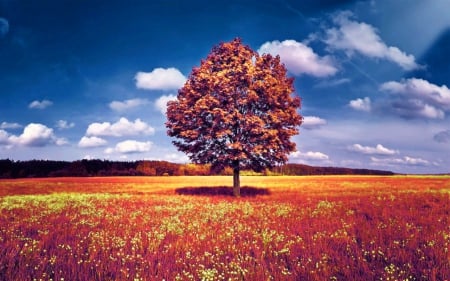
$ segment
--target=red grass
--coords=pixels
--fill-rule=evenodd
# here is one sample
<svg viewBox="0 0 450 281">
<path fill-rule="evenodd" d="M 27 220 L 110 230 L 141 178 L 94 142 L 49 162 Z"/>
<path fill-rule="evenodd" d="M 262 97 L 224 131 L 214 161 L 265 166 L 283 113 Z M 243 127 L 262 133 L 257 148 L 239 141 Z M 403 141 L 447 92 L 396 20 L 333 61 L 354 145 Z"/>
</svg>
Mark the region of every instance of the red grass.
<svg viewBox="0 0 450 281">
<path fill-rule="evenodd" d="M 242 177 L 243 185 L 261 188 L 264 192 L 251 191 L 253 196 L 235 199 L 220 192 L 230 179 L 226 177 L 91 178 L 15 180 L 0 181 L 0 280 L 339 280 L 448 280 L 450 275 L 449 252 L 450 235 L 449 212 L 450 177 L 333 177 Z M 193 187 L 208 185 L 201 192 Z M 180 190 L 188 191 L 188 195 L 180 195 Z M 216 193 L 212 186 L 219 186 Z"/>
</svg>

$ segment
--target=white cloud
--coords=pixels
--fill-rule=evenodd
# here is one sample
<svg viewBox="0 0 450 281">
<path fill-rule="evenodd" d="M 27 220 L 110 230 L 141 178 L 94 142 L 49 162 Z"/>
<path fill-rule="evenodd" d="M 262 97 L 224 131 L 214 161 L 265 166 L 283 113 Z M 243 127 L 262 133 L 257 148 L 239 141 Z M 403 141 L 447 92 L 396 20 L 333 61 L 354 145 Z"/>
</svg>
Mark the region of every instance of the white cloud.
<svg viewBox="0 0 450 281">
<path fill-rule="evenodd" d="M 160 97 L 155 101 L 155 107 L 164 115 L 166 114 L 167 108 L 167 103 L 170 101 L 176 100 L 177 97 L 174 95 L 164 95 Z"/>
<path fill-rule="evenodd" d="M 314 160 L 328 160 L 329 158 L 329 156 L 323 153 L 319 152 L 315 152 L 309 151 L 305 153 L 298 151 L 296 151 L 292 153 L 291 152 L 290 157 L 295 159 Z"/>
<path fill-rule="evenodd" d="M 136 83 L 136 87 L 140 89 L 155 90 L 172 90 L 181 88 L 183 86 L 187 79 L 178 69 L 174 68 L 166 68 L 168 69 L 160 68 L 155 68 L 153 71 L 148 73 L 144 72 L 138 72 L 135 77 Z"/>
<path fill-rule="evenodd" d="M 69 123 L 68 121 L 64 120 L 58 120 L 57 124 L 56 122 L 56 127 L 61 130 L 65 129 L 69 129 L 74 127 L 75 125 L 75 123 L 71 122 Z"/>
<path fill-rule="evenodd" d="M 33 109 L 44 109 L 54 104 L 53 103 L 53 102 L 48 100 L 44 100 L 40 101 L 36 100 L 32 102 L 28 105 L 28 108 Z"/>
<path fill-rule="evenodd" d="M 87 136 L 112 136 L 117 137 L 137 135 L 143 134 L 144 135 L 150 135 L 155 133 L 155 129 L 139 119 L 139 118 L 132 122 L 128 121 L 126 118 L 122 117 L 118 122 L 112 124 L 109 122 L 97 123 L 93 123 L 88 126 L 86 133 Z"/>
<path fill-rule="evenodd" d="M 145 142 L 141 142 L 133 140 L 125 140 L 127 141 L 123 141 L 116 144 L 115 149 L 116 152 L 128 154 L 129 153 L 139 153 L 146 152 L 150 151 L 150 150 L 152 146 L 152 142 L 149 141 Z"/>
<path fill-rule="evenodd" d="M 371 157 L 371 161 L 376 165 L 399 165 L 418 166 L 429 166 L 431 163 L 428 161 L 421 158 L 415 158 L 407 156 L 402 157 L 404 158 L 384 158 L 382 159 L 374 157 Z"/>
<path fill-rule="evenodd" d="M 366 23 L 353 21 L 351 12 L 346 11 L 337 14 L 333 19 L 333 21 L 337 26 L 327 30 L 326 35 L 325 42 L 331 49 L 344 50 L 349 56 L 356 52 L 365 56 L 373 58 L 384 59 L 395 63 L 405 70 L 412 70 L 422 67 L 415 62 L 415 58 L 414 56 L 401 51 L 399 48 L 391 46 L 387 46 L 380 37 L 376 28 Z"/>
<path fill-rule="evenodd" d="M 106 154 L 112 154 L 114 152 L 114 148 L 109 147 L 105 149 L 104 152 Z"/>
<path fill-rule="evenodd" d="M 438 86 L 422 79 L 414 78 L 399 81 L 391 81 L 384 83 L 380 86 L 381 90 L 393 94 L 391 106 L 394 112 L 403 117 L 423 117 L 431 119 L 444 119 L 446 111 L 450 111 L 450 90 L 446 85 Z"/>
<path fill-rule="evenodd" d="M 399 99 L 397 100 L 393 100 L 388 106 L 391 108 L 387 108 L 395 114 L 405 118 L 417 118 L 438 119 L 443 119 L 445 116 L 445 112 L 442 110 L 431 105 L 427 104 L 422 100 L 418 99 Z"/>
<path fill-rule="evenodd" d="M 190 160 L 186 154 L 173 153 L 169 153 L 165 155 L 164 155 L 163 159 L 170 162 L 179 163 L 189 163 Z"/>
<path fill-rule="evenodd" d="M 354 109 L 357 110 L 361 111 L 370 112 L 371 110 L 371 101 L 369 97 L 362 98 L 364 99 L 359 98 L 355 100 L 351 100 L 349 103 L 349 106 Z"/>
<path fill-rule="evenodd" d="M 414 97 L 426 99 L 427 101 L 435 103 L 450 110 L 450 89 L 445 85 L 439 86 L 431 83 L 426 80 L 417 78 L 410 78 L 399 82 L 393 81 L 387 82 L 381 85 L 381 89 L 392 93 L 401 94 Z"/>
<path fill-rule="evenodd" d="M 9 134 L 5 131 L 0 129 L 0 145 L 10 144 L 9 143 Z"/>
<path fill-rule="evenodd" d="M 301 128 L 307 129 L 309 130 L 313 129 L 317 129 L 327 124 L 327 122 L 326 120 L 319 117 L 313 116 L 304 116 L 302 126 L 301 124 Z"/>
<path fill-rule="evenodd" d="M 419 111 L 417 111 L 418 116 L 421 116 L 432 119 L 442 119 L 446 116 L 445 115 L 444 111 L 437 108 L 433 106 L 427 104 L 423 104 L 419 101 L 418 103 L 414 103 L 422 107 Z"/>
<path fill-rule="evenodd" d="M 396 150 L 389 149 L 380 144 L 378 144 L 374 147 L 367 146 L 363 146 L 359 144 L 354 144 L 350 146 L 349 145 L 348 150 L 364 154 L 368 154 L 387 155 L 392 155 L 400 153 Z"/>
<path fill-rule="evenodd" d="M 57 146 L 61 146 L 64 145 L 69 144 L 68 140 L 65 138 L 57 138 L 55 139 L 55 143 Z"/>
<path fill-rule="evenodd" d="M 80 140 L 78 144 L 79 147 L 84 148 L 88 148 L 99 147 L 103 146 L 107 144 L 107 141 L 101 138 L 97 137 L 94 136 L 90 137 L 83 136 Z"/>
<path fill-rule="evenodd" d="M 2 122 L 0 125 L 0 129 L 15 129 L 20 128 L 23 126 L 17 123 L 14 123 Z"/>
<path fill-rule="evenodd" d="M 314 52 L 313 49 L 302 43 L 292 40 L 286 40 L 281 42 L 276 40 L 271 42 L 266 42 L 258 49 L 258 53 L 263 54 L 265 53 L 273 55 L 279 55 L 281 60 L 289 71 L 295 75 L 307 74 L 318 77 L 324 77 L 333 75 L 338 71 L 331 57 L 327 56 L 321 57 Z"/>
<path fill-rule="evenodd" d="M 63 145 L 68 142 L 63 138 L 58 138 L 53 134 L 53 129 L 49 128 L 44 125 L 37 123 L 30 123 L 24 128 L 23 133 L 19 136 L 11 135 L 8 140 L 10 145 L 18 145 L 34 147 L 40 147 L 45 146 L 50 144 Z"/>
<path fill-rule="evenodd" d="M 149 101 L 146 99 L 141 99 L 137 98 L 135 99 L 130 99 L 122 101 L 112 101 L 109 105 L 109 107 L 113 110 L 120 112 L 128 111 L 128 110 L 141 106 L 149 104 Z"/>
</svg>

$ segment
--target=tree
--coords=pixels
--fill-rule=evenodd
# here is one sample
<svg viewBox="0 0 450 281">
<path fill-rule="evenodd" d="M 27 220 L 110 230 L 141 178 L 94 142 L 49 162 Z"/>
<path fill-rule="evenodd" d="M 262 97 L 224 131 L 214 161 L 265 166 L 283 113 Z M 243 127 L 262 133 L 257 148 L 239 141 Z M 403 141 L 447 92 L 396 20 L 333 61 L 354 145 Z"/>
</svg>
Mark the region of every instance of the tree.
<svg viewBox="0 0 450 281">
<path fill-rule="evenodd" d="M 201 61 L 200 67 L 194 67 L 186 83 L 178 92 L 177 99 L 168 103 L 166 128 L 169 136 L 177 138 L 173 143 L 180 151 L 185 152 L 194 163 L 209 164 L 214 171 L 220 171 L 226 167 L 233 168 L 233 191 L 235 196 L 240 196 L 240 182 L 239 173 L 241 169 L 250 169 L 260 171 L 286 162 L 288 153 L 295 151 L 295 143 L 290 141 L 291 136 L 298 134 L 298 127 L 302 122 L 302 117 L 297 111 L 300 107 L 300 98 L 294 95 L 293 78 L 287 77 L 287 70 L 281 62 L 279 56 L 274 57 L 268 54 L 260 55 L 237 38 L 230 42 L 222 43 L 214 47 L 206 59 Z"/>
</svg>

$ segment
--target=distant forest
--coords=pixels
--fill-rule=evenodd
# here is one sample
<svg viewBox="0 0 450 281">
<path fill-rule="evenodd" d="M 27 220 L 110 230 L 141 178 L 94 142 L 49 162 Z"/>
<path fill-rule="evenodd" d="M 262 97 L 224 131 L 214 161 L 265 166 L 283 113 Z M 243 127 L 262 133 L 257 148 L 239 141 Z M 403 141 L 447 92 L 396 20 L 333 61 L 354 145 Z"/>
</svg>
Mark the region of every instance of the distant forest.
<svg viewBox="0 0 450 281">
<path fill-rule="evenodd" d="M 220 173 L 211 173 L 209 165 L 183 164 L 178 164 L 165 161 L 135 161 L 131 162 L 100 160 L 80 160 L 71 162 L 67 161 L 36 160 L 24 161 L 13 161 L 8 159 L 0 160 L 0 178 L 21 178 L 44 177 L 77 177 L 100 176 L 183 176 L 206 175 L 233 175 L 232 169 L 226 169 Z M 357 169 L 334 167 L 317 167 L 300 164 L 287 164 L 261 173 L 257 173 L 250 171 L 242 171 L 240 175 L 348 175 L 393 175 L 393 172 L 387 171 L 364 169 Z"/>
</svg>

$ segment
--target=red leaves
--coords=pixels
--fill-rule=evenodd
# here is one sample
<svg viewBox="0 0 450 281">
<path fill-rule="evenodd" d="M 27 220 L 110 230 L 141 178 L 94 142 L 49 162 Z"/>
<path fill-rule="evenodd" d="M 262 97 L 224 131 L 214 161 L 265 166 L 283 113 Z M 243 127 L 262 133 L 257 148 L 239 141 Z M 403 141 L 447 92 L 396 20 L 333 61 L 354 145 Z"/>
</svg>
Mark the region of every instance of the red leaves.
<svg viewBox="0 0 450 281">
<path fill-rule="evenodd" d="M 300 107 L 300 98 L 291 96 L 294 92 L 293 79 L 286 76 L 287 71 L 278 56 L 260 55 L 242 43 L 240 39 L 216 45 L 206 59 L 201 61 L 201 65 L 193 69 L 186 84 L 178 91 L 178 101 L 168 103 L 167 120 L 168 135 L 179 139 L 173 143 L 182 151 L 187 153 L 191 160 L 197 163 L 208 163 L 221 167 L 232 166 L 234 161 L 239 160 L 242 168 L 261 169 L 285 162 L 289 153 L 295 150 L 295 143 L 290 141 L 290 137 L 298 133 L 297 127 L 302 123 L 302 117 L 296 112 Z"/>
</svg>

